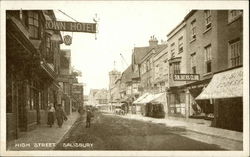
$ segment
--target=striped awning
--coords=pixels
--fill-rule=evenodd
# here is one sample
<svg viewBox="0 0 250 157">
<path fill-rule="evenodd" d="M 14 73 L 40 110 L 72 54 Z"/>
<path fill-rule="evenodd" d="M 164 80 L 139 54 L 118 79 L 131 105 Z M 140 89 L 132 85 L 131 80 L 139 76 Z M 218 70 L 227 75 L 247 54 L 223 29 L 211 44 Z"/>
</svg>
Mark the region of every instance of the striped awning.
<svg viewBox="0 0 250 157">
<path fill-rule="evenodd" d="M 238 68 L 230 70 L 215 74 L 212 79 L 208 85 L 201 93 L 197 98 L 196 96 L 196 100 L 209 99 L 217 99 L 226 98 L 243 97 L 243 68 L 241 67 L 239 68 Z"/>
</svg>

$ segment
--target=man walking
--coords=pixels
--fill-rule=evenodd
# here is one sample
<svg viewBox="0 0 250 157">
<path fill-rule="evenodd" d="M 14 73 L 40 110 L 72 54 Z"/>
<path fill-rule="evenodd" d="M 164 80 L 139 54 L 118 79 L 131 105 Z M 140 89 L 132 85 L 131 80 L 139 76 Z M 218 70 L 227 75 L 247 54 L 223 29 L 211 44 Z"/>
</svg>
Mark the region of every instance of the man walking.
<svg viewBox="0 0 250 157">
<path fill-rule="evenodd" d="M 86 120 L 86 128 L 90 128 L 90 126 L 92 114 L 90 110 L 91 109 L 87 109 Z"/>
</svg>

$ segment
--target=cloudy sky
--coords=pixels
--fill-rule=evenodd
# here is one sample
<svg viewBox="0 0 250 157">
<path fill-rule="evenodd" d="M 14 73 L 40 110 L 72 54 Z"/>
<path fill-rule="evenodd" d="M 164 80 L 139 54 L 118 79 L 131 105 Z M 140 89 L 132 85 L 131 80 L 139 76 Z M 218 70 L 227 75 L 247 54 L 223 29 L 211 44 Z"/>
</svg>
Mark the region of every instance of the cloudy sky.
<svg viewBox="0 0 250 157">
<path fill-rule="evenodd" d="M 97 40 L 95 40 L 95 34 L 85 33 L 80 33 L 62 32 L 62 35 L 73 35 L 73 42 L 71 46 L 62 45 L 61 48 L 71 49 L 72 57 L 72 66 L 83 72 L 80 81 L 86 84 L 85 89 L 85 94 L 88 94 L 90 88 L 108 88 L 109 77 L 107 73 L 115 68 L 120 71 L 126 70 L 127 64 L 131 64 L 131 57 L 133 46 L 148 46 L 148 41 L 151 35 L 155 35 L 159 41 L 163 40 L 167 40 L 166 36 L 176 25 L 180 23 L 186 14 L 192 9 L 203 9 L 207 8 L 211 9 L 232 8 L 238 8 L 242 7 L 243 2 L 211 1 L 204 1 L 202 2 L 196 1 L 187 2 L 181 1 L 100 1 L 40 1 L 32 2 L 26 1 L 19 3 L 10 0 L 7 8 L 24 9 L 54 9 L 58 21 L 74 21 L 63 14 L 59 11 L 59 9 L 72 17 L 79 22 L 93 22 L 93 17 L 97 14 L 100 19 L 99 24 L 99 32 L 97 35 Z M 120 54 L 124 55 L 125 63 L 121 58 Z"/>
</svg>

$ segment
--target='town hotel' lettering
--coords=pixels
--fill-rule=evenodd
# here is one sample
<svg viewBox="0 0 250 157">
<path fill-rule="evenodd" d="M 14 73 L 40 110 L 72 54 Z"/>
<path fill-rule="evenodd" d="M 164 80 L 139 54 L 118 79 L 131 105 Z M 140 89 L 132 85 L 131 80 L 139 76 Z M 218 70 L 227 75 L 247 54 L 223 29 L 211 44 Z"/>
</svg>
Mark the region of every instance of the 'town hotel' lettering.
<svg viewBox="0 0 250 157">
<path fill-rule="evenodd" d="M 45 25 L 47 30 L 56 30 L 61 31 L 78 32 L 83 32 L 92 33 L 96 33 L 96 24 L 94 23 L 86 23 L 72 22 L 56 21 L 46 21 L 46 25 Z"/>
</svg>

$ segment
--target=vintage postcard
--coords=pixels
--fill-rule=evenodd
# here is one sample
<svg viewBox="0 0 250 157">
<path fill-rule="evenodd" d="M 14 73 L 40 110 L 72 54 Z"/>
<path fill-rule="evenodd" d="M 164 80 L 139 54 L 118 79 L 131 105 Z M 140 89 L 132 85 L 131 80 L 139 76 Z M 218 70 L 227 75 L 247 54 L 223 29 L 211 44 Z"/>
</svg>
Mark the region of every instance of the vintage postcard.
<svg viewBox="0 0 250 157">
<path fill-rule="evenodd" d="M 1 1 L 1 8 L 1 155 L 6 156 L 239 156 L 244 157 L 249 155 L 249 47 L 248 42 L 249 36 L 249 10 L 247 1 L 131 1 Z"/>
</svg>

